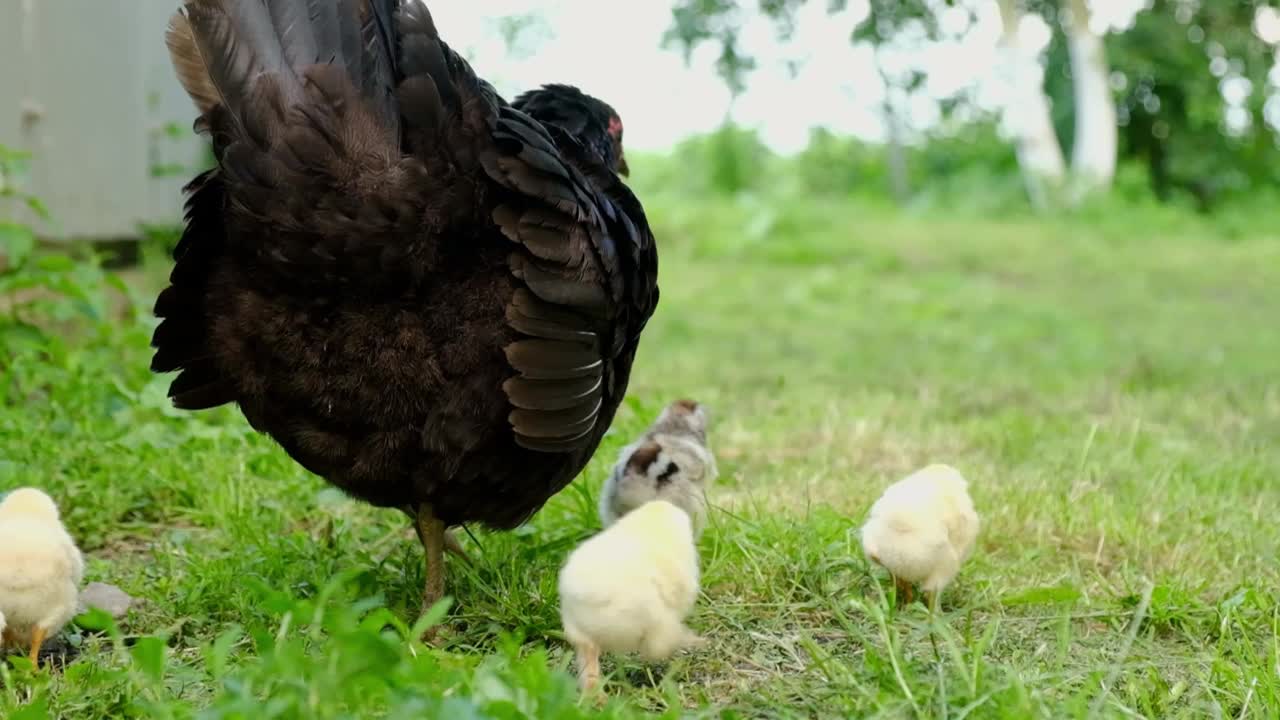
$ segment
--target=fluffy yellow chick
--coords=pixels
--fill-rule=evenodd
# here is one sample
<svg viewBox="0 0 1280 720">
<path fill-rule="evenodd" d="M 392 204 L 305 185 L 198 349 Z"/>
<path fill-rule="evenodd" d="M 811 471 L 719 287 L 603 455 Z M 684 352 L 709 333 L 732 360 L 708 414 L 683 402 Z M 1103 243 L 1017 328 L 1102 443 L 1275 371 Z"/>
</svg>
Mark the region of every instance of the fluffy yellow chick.
<svg viewBox="0 0 1280 720">
<path fill-rule="evenodd" d="M 868 558 L 886 568 L 894 578 L 900 601 L 911 602 L 913 585 L 919 585 L 932 608 L 936 608 L 937 596 L 954 578 L 972 552 L 980 523 L 967 489 L 967 482 L 956 469 L 946 465 L 936 464 L 924 468 L 891 485 L 871 508 L 869 517 L 862 529 L 862 545 Z"/>
<path fill-rule="evenodd" d="M 665 408 L 653 425 L 635 442 L 623 448 L 615 465 L 601 492 L 599 512 L 603 526 L 608 527 L 620 517 L 651 500 L 665 500 L 686 511 L 691 518 L 695 537 L 701 534 L 706 518 L 706 489 L 717 477 L 717 466 L 707 442 L 708 417 L 705 407 L 692 400 L 678 400 Z"/>
<path fill-rule="evenodd" d="M 31 661 L 35 663 L 44 640 L 60 631 L 76 613 L 79 587 L 83 577 L 83 558 L 71 537 L 63 527 L 57 506 L 49 496 L 37 489 L 23 488 L 9 493 L 0 504 L 0 646 L 29 644 Z"/>
<path fill-rule="evenodd" d="M 646 503 L 620 518 L 616 523 L 582 544 L 570 555 L 559 577 L 561 616 L 567 638 L 575 649 L 581 689 L 585 692 L 597 686 L 600 676 L 600 653 L 638 653 L 647 660 L 662 660 L 681 649 L 699 645 L 703 641 L 683 623 L 695 602 L 699 587 L 699 567 L 690 518 L 686 512 L 667 501 L 657 500 Z"/>
</svg>

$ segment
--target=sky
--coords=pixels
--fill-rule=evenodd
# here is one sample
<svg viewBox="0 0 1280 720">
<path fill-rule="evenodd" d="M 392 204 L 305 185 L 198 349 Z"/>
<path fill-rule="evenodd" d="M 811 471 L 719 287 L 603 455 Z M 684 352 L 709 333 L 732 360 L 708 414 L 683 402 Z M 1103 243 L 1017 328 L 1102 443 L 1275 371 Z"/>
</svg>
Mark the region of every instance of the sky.
<svg viewBox="0 0 1280 720">
<path fill-rule="evenodd" d="M 679 51 L 661 49 L 661 38 L 670 23 L 673 0 L 486 0 L 482 14 L 473 0 L 427 0 L 443 38 L 470 59 L 476 71 L 508 95 L 547 82 L 571 83 L 613 105 L 623 119 L 628 149 L 666 150 L 684 137 L 715 129 L 730 110 L 730 94 L 714 71 L 715 47 L 700 48 L 688 66 Z M 854 47 L 848 38 L 867 13 L 866 0 L 851 0 L 846 11 L 829 17 L 826 0 L 809 0 L 799 15 L 795 40 L 783 47 L 775 38 L 771 24 L 761 16 L 749 17 L 741 42 L 759 61 L 759 69 L 750 76 L 748 89 L 733 107 L 733 120 L 758 130 L 766 143 L 779 152 L 793 152 L 805 146 L 811 129 L 818 126 L 872 140 L 884 137 L 880 111 L 884 90 L 869 47 Z M 910 58 L 927 67 L 930 93 L 942 96 L 991 76 L 999 58 L 996 46 L 1002 28 L 994 1 L 981 14 L 978 26 L 961 40 L 931 48 Z M 536 13 L 544 20 L 524 56 L 510 57 L 494 17 Z M 1101 28 L 1125 27 L 1146 0 L 1093 0 L 1096 24 Z M 910 109 L 913 125 L 928 125 L 938 113 L 931 103 L 922 100 Z M 1035 17 L 1019 30 L 1047 41 L 1049 29 Z M 978 96 L 997 103 L 1000 90 L 988 88 Z M 786 61 L 796 62 L 800 69 L 794 76 L 786 69 Z"/>
</svg>

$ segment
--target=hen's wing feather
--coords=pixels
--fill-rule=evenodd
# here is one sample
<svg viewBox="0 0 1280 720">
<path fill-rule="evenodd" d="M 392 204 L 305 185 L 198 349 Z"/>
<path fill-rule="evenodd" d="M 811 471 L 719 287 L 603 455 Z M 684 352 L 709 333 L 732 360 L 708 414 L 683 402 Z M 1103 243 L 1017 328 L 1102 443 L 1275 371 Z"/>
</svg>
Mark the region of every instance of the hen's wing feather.
<svg viewBox="0 0 1280 720">
<path fill-rule="evenodd" d="M 611 365 L 625 345 L 625 328 L 643 323 L 654 310 L 647 291 L 638 293 L 646 299 L 637 305 L 617 245 L 637 246 L 652 256 L 652 239 L 641 211 L 634 222 L 584 172 L 617 179 L 585 154 L 571 155 L 575 140 L 548 128 L 502 101 L 439 37 L 429 13 L 420 3 L 410 2 L 401 10 L 402 69 L 407 77 L 399 90 L 411 147 L 422 156 L 443 141 L 453 152 L 453 161 L 490 182 L 491 220 L 515 245 L 509 259 L 510 272 L 524 285 L 513 294 L 505 312 L 509 325 L 523 336 L 503 349 L 515 374 L 503 386 L 513 409 L 509 417 L 519 443 L 529 449 L 557 452 L 575 449 L 588 442 L 599 421 L 604 397 L 617 398 Z M 657 280 L 642 272 L 635 282 L 655 284 Z M 647 257 L 656 272 L 656 257 Z"/>
</svg>

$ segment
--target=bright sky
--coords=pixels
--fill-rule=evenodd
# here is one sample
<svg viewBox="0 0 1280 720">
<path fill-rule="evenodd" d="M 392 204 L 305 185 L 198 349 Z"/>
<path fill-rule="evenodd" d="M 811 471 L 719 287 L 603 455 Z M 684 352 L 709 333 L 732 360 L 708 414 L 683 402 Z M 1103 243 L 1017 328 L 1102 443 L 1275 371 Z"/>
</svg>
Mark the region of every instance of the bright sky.
<svg viewBox="0 0 1280 720">
<path fill-rule="evenodd" d="M 729 109 L 729 94 L 714 71 L 715 49 L 704 48 L 687 67 L 678 51 L 661 49 L 660 38 L 670 23 L 672 0 L 486 0 L 483 14 L 471 0 L 427 0 L 444 39 L 471 59 L 476 71 L 508 95 L 547 82 L 572 83 L 612 104 L 624 119 L 628 148 L 664 150 L 685 136 L 717 128 Z M 767 143 L 782 153 L 805 146 L 811 128 L 818 126 L 875 140 L 884 134 L 878 108 L 884 91 L 869 48 L 852 46 L 848 37 L 867 12 L 867 0 L 851 0 L 848 11 L 828 17 L 826 0 L 809 0 L 801 12 L 795 41 L 782 48 L 776 40 L 770 23 L 761 16 L 749 20 L 742 44 L 761 61 L 733 112 L 735 121 L 758 129 Z M 928 67 L 931 93 L 943 95 L 992 75 L 1001 23 L 993 1 L 984 8 L 978 28 L 962 40 L 933 47 L 910 58 Z M 548 31 L 528 58 L 510 58 L 493 18 L 533 12 L 543 16 Z M 1099 26 L 1124 27 L 1146 0 L 1092 0 Z M 911 108 L 912 124 L 929 125 L 937 110 L 929 102 Z M 784 68 L 787 60 L 799 61 L 800 69 L 794 77 Z M 1047 37 L 1047 29 L 1033 24 L 1022 30 Z"/>
</svg>

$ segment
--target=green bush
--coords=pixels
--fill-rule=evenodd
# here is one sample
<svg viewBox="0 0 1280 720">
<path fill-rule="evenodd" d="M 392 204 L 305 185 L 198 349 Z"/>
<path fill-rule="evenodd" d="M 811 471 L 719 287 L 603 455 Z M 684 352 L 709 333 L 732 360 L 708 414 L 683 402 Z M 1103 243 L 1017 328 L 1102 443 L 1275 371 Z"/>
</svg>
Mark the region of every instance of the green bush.
<svg viewBox="0 0 1280 720">
<path fill-rule="evenodd" d="M 824 128 L 817 128 L 811 134 L 809 144 L 803 151 L 786 163 L 794 172 L 804 190 L 811 193 L 837 196 L 856 194 L 887 196 L 889 182 L 884 150 L 855 139 L 838 136 Z"/>
<path fill-rule="evenodd" d="M 40 368 L 53 370 L 73 368 L 86 351 L 85 339 L 110 349 L 135 338 L 123 338 L 114 326 L 113 309 L 124 298 L 123 309 L 127 316 L 140 306 L 137 289 L 126 286 L 118 277 L 103 270 L 99 258 L 89 252 L 78 258 L 66 253 L 38 249 L 36 229 L 28 218 L 46 224 L 51 218 L 41 201 L 23 190 L 28 156 L 0 145 L 0 371 L 9 382 L 0 383 L 0 403 L 19 402 L 30 392 L 22 389 L 29 373 Z M 35 362 L 18 362 L 21 357 Z"/>
</svg>

